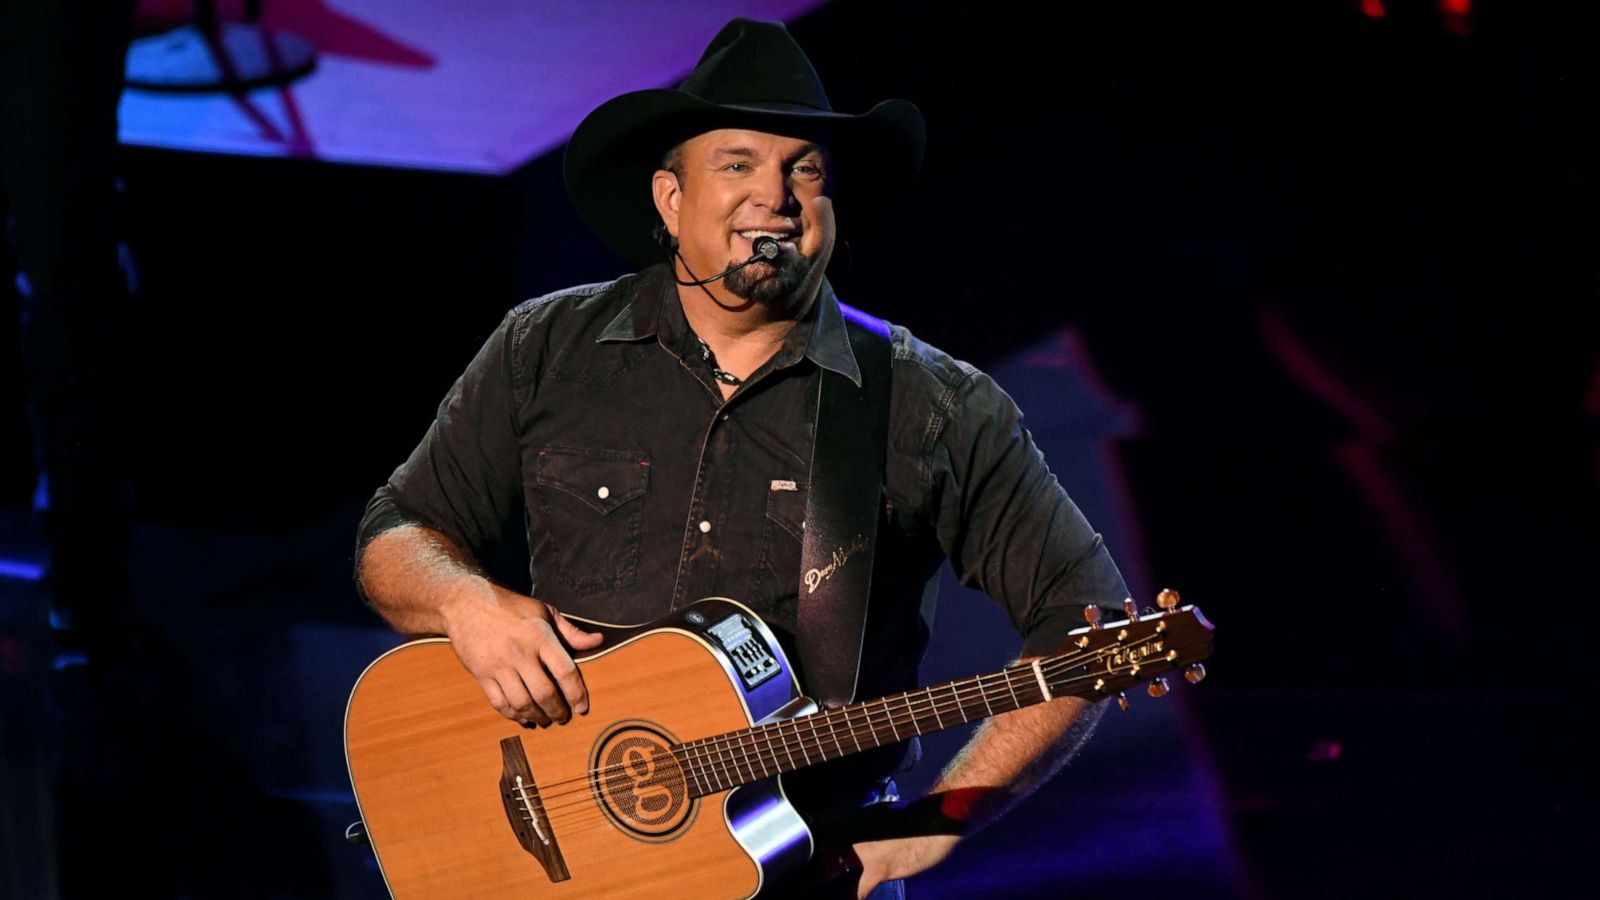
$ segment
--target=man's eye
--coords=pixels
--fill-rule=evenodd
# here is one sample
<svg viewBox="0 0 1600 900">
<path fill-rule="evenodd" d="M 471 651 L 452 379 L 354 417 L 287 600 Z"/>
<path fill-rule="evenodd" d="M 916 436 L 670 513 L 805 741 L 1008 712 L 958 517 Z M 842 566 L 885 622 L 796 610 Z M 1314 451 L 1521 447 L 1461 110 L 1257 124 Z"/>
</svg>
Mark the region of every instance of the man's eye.
<svg viewBox="0 0 1600 900">
<path fill-rule="evenodd" d="M 749 170 L 749 165 L 744 163 L 730 163 L 724 167 L 725 170 L 730 171 L 744 172 Z"/>
</svg>

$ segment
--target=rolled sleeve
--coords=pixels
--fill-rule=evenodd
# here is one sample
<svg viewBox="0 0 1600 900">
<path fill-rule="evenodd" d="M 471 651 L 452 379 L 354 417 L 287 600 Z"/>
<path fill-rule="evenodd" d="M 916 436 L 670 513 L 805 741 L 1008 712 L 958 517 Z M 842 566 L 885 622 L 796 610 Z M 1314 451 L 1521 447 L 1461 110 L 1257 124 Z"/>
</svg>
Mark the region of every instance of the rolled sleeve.
<svg viewBox="0 0 1600 900">
<path fill-rule="evenodd" d="M 358 529 L 355 568 L 359 582 L 361 556 L 367 545 L 382 532 L 404 525 L 421 525 L 437 530 L 477 557 L 499 536 L 516 503 L 520 489 L 520 456 L 516 422 L 517 390 L 513 352 L 515 313 L 503 319 L 441 402 L 435 419 L 419 444 L 369 501 Z"/>
<path fill-rule="evenodd" d="M 932 466 L 938 538 L 960 582 L 985 592 L 1003 606 L 1023 639 L 1023 656 L 1059 653 L 1068 632 L 1084 625 L 1083 610 L 1090 604 L 1117 611 L 1128 590 L 1101 539 L 1049 469 L 1010 397 L 990 377 L 974 370 L 957 391 L 945 430 L 936 444 Z"/>
</svg>

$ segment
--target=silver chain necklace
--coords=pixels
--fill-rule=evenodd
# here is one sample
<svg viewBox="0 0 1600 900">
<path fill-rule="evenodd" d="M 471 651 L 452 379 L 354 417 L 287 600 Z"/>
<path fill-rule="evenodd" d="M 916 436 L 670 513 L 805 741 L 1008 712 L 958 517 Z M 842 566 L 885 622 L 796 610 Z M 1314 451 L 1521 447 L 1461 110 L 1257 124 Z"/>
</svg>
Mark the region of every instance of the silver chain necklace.
<svg viewBox="0 0 1600 900">
<path fill-rule="evenodd" d="M 701 351 L 703 359 L 714 378 L 720 382 L 735 386 L 743 384 L 742 379 L 718 367 L 713 353 L 705 341 L 696 334 Z"/>
</svg>

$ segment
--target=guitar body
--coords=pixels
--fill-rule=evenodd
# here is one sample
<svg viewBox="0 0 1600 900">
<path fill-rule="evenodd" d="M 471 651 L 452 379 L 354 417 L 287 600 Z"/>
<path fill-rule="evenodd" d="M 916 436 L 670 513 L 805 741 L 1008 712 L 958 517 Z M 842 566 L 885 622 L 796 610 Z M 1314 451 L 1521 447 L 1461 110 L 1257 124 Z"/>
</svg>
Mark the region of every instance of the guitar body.
<svg viewBox="0 0 1600 900">
<path fill-rule="evenodd" d="M 378 658 L 359 679 L 349 701 L 346 722 L 347 761 L 361 815 L 390 891 L 395 897 L 749 897 L 811 856 L 811 836 L 774 778 L 695 797 L 693 776 L 676 765 L 665 748 L 809 711 L 780 646 L 757 616 L 733 601 L 711 598 L 648 626 L 628 629 L 583 623 L 606 636 L 604 645 L 577 658 L 590 698 L 590 712 L 558 727 L 523 728 L 494 711 L 443 637 L 409 642 Z"/>
</svg>

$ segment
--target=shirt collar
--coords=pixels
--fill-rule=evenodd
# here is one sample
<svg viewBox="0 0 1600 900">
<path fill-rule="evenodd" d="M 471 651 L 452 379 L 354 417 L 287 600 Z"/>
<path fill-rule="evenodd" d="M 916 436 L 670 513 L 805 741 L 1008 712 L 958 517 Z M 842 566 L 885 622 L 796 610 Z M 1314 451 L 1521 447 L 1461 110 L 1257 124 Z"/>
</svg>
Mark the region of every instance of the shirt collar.
<svg viewBox="0 0 1600 900">
<path fill-rule="evenodd" d="M 681 356 L 686 350 L 686 341 L 692 338 L 683 314 L 669 267 L 664 263 L 642 270 L 634 286 L 628 302 L 599 335 L 597 342 L 630 341 L 659 337 L 662 344 Z M 824 279 L 818 300 L 799 320 L 775 358 L 776 367 L 787 366 L 804 356 L 819 366 L 847 377 L 859 388 L 862 383 L 860 369 L 849 340 L 844 314 L 830 284 Z"/>
<path fill-rule="evenodd" d="M 810 334 L 805 349 L 805 355 L 818 365 L 849 378 L 858 389 L 862 384 L 861 372 L 852 348 L 840 303 L 825 278 L 818 301 L 807 315 L 813 318 Z M 804 326 L 804 318 L 795 330 L 800 332 Z"/>
<path fill-rule="evenodd" d="M 632 286 L 630 300 L 603 330 L 597 339 L 597 343 L 616 341 L 632 341 L 656 336 L 659 316 L 665 295 L 672 290 L 672 281 L 668 267 L 664 262 L 647 268 L 639 273 Z"/>
</svg>

